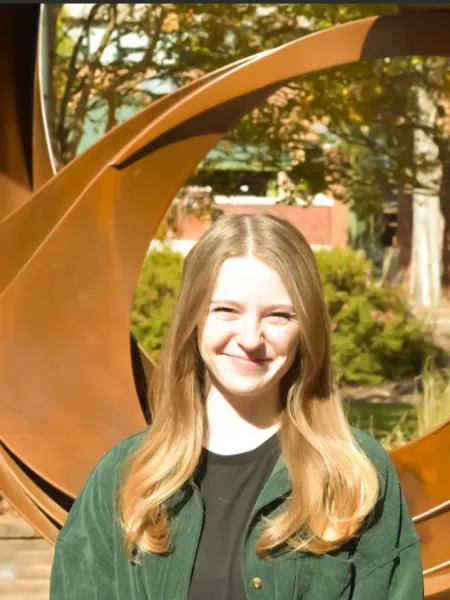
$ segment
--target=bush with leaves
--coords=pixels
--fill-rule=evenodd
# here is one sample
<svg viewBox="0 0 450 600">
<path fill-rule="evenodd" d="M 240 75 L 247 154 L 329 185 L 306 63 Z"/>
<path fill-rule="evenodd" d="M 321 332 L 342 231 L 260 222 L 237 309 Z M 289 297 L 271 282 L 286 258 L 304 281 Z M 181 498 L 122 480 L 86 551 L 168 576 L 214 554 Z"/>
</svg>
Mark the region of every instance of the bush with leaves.
<svg viewBox="0 0 450 600">
<path fill-rule="evenodd" d="M 160 250 L 153 250 L 148 253 L 142 267 L 135 294 L 131 322 L 131 331 L 142 345 L 151 357 L 155 358 L 160 350 L 168 324 L 169 324 L 180 285 L 184 258 L 181 254 L 174 252 L 168 248 L 164 247 Z"/>
<path fill-rule="evenodd" d="M 404 292 L 398 285 L 379 286 L 372 275 L 372 266 L 361 254 L 352 250 L 333 249 L 316 252 L 316 256 L 323 283 L 326 302 L 331 321 L 333 362 L 336 374 L 341 381 L 347 383 L 375 385 L 387 381 L 391 381 L 418 375 L 422 370 L 427 357 L 434 353 L 435 349 L 429 340 L 419 321 L 414 317 L 408 307 Z"/>
<path fill-rule="evenodd" d="M 337 376 L 342 383 L 372 385 L 414 376 L 421 372 L 426 359 L 434 350 L 420 324 L 409 311 L 403 291 L 395 286 L 379 286 L 371 273 L 371 264 L 359 253 L 349 249 L 319 250 L 316 255 L 324 287 L 326 302 L 331 321 L 333 362 Z M 161 346 L 180 285 L 183 261 L 183 257 L 167 248 L 152 251 L 146 257 L 136 291 L 132 316 L 132 331 L 152 357 L 156 357 Z"/>
</svg>

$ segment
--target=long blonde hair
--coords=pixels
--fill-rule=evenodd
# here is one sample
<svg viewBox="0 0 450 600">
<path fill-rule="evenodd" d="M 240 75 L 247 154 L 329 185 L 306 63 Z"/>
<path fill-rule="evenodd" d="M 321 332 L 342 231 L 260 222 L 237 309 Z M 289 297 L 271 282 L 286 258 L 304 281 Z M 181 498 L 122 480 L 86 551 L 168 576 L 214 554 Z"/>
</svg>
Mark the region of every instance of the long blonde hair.
<svg viewBox="0 0 450 600">
<path fill-rule="evenodd" d="M 204 368 L 197 349 L 197 329 L 206 313 L 220 267 L 227 258 L 252 255 L 278 272 L 290 295 L 301 329 L 297 357 L 282 381 L 282 407 L 280 437 L 282 454 L 292 482 L 292 490 L 284 511 L 274 518 L 266 519 L 257 549 L 260 556 L 267 556 L 271 550 L 286 545 L 292 549 L 322 554 L 337 548 L 356 534 L 376 503 L 379 483 L 376 471 L 355 441 L 347 421 L 341 400 L 333 385 L 331 370 L 329 323 L 319 274 L 313 252 L 302 234 L 289 222 L 267 213 L 227 215 L 218 219 L 191 250 L 185 261 L 181 288 L 168 333 L 151 381 L 149 400 L 152 423 L 143 443 L 131 458 L 120 495 L 120 507 L 125 549 L 130 557 L 134 548 L 155 553 L 169 552 L 171 543 L 170 520 L 167 504 L 169 498 L 187 482 L 198 466 L 206 429 L 203 386 Z"/>
</svg>

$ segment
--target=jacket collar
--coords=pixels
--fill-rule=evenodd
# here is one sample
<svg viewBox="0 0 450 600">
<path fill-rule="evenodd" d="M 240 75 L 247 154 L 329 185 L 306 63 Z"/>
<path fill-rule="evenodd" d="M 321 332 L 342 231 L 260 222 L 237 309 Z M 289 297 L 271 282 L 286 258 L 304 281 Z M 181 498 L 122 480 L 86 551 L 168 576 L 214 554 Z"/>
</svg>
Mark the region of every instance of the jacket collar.
<svg viewBox="0 0 450 600">
<path fill-rule="evenodd" d="M 280 455 L 270 476 L 259 496 L 252 511 L 252 518 L 264 507 L 276 500 L 287 496 L 292 491 L 292 484 L 290 476 L 283 457 L 284 456 Z"/>
</svg>

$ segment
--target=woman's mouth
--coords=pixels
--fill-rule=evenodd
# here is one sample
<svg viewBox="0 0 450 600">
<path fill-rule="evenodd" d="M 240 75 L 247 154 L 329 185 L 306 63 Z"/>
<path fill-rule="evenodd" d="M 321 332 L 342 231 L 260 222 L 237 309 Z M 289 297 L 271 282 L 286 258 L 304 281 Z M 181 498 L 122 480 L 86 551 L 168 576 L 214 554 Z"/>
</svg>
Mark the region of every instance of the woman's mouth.
<svg viewBox="0 0 450 600">
<path fill-rule="evenodd" d="M 256 370 L 267 364 L 271 359 L 263 359 L 247 357 L 242 355 L 226 354 L 226 356 L 230 358 L 240 367 L 244 369 L 251 370 Z"/>
</svg>

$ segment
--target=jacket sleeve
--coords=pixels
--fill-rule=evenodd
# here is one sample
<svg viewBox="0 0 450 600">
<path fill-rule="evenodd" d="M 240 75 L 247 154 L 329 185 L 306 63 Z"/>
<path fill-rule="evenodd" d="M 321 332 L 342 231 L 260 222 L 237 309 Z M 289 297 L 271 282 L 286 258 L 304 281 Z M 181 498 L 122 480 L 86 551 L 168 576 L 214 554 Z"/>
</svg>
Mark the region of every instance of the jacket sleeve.
<svg viewBox="0 0 450 600">
<path fill-rule="evenodd" d="M 424 596 L 424 588 L 421 557 L 420 542 L 416 541 L 400 551 L 398 559 L 393 562 L 392 569 L 392 573 L 388 591 L 388 600 L 423 600 Z"/>
<path fill-rule="evenodd" d="M 74 502 L 56 542 L 50 582 L 50 600 L 113 600 L 115 596 L 114 540 L 117 527 L 115 520 L 116 475 L 117 467 L 114 451 L 110 451 L 96 466 L 87 481 L 81 493 Z"/>
<path fill-rule="evenodd" d="M 357 578 L 352 600 L 424 600 L 424 589 L 421 558 L 420 542 L 415 541 L 390 557 L 383 563 L 361 577 Z"/>
<path fill-rule="evenodd" d="M 56 545 L 52 567 L 50 587 L 50 600 L 93 600 L 112 600 L 114 596 L 114 579 L 99 566 L 82 553 L 63 541 L 59 541 Z"/>
<path fill-rule="evenodd" d="M 356 563 L 356 577 L 352 600 L 423 600 L 424 594 L 423 574 L 420 541 L 408 509 L 397 474 L 388 454 L 379 443 L 365 434 L 366 439 L 361 445 L 379 473 L 380 489 L 379 498 L 367 525 L 359 539 L 355 555 Z"/>
</svg>

